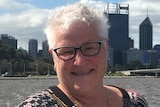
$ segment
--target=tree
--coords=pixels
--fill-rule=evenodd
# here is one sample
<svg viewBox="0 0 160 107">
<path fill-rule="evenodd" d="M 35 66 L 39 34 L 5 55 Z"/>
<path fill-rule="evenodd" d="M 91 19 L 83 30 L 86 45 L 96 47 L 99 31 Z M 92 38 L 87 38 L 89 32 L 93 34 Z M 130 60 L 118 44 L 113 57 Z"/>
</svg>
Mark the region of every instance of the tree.
<svg viewBox="0 0 160 107">
<path fill-rule="evenodd" d="M 0 60 L 5 59 L 9 60 L 13 58 L 14 58 L 14 57 L 16 53 L 14 48 L 8 44 L 4 42 L 1 40 L 0 41 Z"/>
<path fill-rule="evenodd" d="M 45 75 L 49 73 L 49 72 L 54 70 L 52 70 L 53 66 L 53 63 L 51 58 L 45 59 L 41 58 L 43 57 L 39 57 L 35 59 L 33 59 L 27 52 L 27 51 L 21 48 L 20 49 L 16 49 L 12 48 L 13 47 L 6 43 L 1 40 L 0 41 L 0 73 L 3 74 L 6 72 L 9 72 L 11 76 L 12 75 L 24 75 L 26 73 L 30 74 L 30 73 L 35 75 L 36 74 Z"/>
<path fill-rule="evenodd" d="M 1 59 L 3 60 L 0 60 L 1 70 L 1 74 L 4 74 L 10 70 L 9 66 L 9 62 L 5 59 Z"/>
</svg>

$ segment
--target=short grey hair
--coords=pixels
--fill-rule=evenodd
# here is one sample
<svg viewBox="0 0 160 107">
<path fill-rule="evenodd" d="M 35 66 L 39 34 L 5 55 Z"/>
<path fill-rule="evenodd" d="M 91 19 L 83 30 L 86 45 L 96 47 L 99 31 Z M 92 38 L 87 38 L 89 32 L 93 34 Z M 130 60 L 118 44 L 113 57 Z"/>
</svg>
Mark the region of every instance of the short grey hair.
<svg viewBox="0 0 160 107">
<path fill-rule="evenodd" d="M 54 10 L 52 14 L 49 18 L 48 22 L 44 30 L 44 31 L 46 35 L 48 40 L 49 48 L 53 48 L 54 44 L 54 38 L 56 30 L 60 28 L 61 29 L 67 29 L 69 26 L 75 22 L 83 22 L 90 26 L 93 23 L 95 23 L 95 26 L 100 36 L 104 38 L 108 38 L 108 29 L 109 27 L 108 22 L 108 18 L 103 14 L 102 10 L 97 9 L 99 8 L 94 8 L 88 7 L 85 5 L 78 2 L 77 3 L 71 4 L 65 6 L 59 7 L 55 9 Z"/>
</svg>

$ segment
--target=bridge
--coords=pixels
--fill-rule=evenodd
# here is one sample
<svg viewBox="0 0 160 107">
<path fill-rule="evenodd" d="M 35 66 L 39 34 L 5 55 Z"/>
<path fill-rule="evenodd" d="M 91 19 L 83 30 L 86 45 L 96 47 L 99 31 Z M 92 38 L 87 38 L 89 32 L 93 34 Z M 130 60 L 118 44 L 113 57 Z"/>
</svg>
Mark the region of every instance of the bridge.
<svg viewBox="0 0 160 107">
<path fill-rule="evenodd" d="M 120 71 L 121 72 L 125 74 L 126 75 L 139 76 L 160 76 L 160 68 L 156 69 L 144 69 L 134 70 Z"/>
</svg>

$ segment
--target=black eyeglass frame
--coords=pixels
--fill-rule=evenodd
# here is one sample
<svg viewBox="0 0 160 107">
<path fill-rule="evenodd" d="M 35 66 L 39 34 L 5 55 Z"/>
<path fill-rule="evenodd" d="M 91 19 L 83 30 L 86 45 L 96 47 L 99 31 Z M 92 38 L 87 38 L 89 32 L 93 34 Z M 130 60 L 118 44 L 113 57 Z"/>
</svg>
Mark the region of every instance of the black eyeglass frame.
<svg viewBox="0 0 160 107">
<path fill-rule="evenodd" d="M 55 52 L 59 59 L 67 61 L 66 60 L 74 59 L 73 58 L 75 57 L 77 50 L 81 50 L 80 51 L 84 56 L 88 56 L 88 57 L 97 55 L 100 51 L 101 44 L 105 41 L 101 40 L 100 41 L 96 41 L 88 42 L 83 44 L 78 47 L 61 47 L 53 49 L 51 49 Z M 82 51 L 82 47 L 88 44 L 92 44 L 90 43 L 98 43 L 99 44 L 98 49 L 98 51 L 94 54 L 91 55 L 87 55 L 83 52 L 85 51 Z M 62 49 L 63 48 L 73 48 L 74 50 L 74 54 L 71 58 L 65 59 L 63 59 L 57 51 L 58 49 Z"/>
</svg>

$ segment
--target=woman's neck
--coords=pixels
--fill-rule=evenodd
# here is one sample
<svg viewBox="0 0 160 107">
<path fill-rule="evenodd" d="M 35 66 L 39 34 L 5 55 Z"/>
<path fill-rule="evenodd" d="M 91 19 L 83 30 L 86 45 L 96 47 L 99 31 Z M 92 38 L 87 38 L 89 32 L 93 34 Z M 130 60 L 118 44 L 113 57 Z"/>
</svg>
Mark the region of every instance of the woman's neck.
<svg viewBox="0 0 160 107">
<path fill-rule="evenodd" d="M 108 94 L 109 94 L 107 89 L 104 87 L 103 87 L 98 90 L 93 90 L 93 92 L 82 93 L 76 94 L 69 94 L 68 97 L 77 105 L 79 106 L 77 107 L 110 107 L 110 103 L 109 101 Z"/>
</svg>

